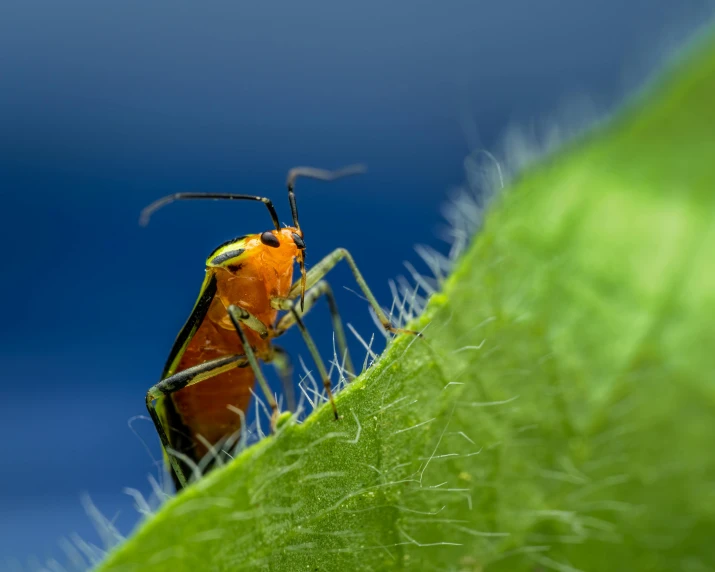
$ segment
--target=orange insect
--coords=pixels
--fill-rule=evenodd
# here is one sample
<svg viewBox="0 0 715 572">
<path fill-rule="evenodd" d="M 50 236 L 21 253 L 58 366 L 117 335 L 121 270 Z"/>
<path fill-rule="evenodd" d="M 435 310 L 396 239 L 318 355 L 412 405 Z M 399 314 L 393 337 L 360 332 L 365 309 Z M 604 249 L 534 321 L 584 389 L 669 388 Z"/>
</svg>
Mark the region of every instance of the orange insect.
<svg viewBox="0 0 715 572">
<path fill-rule="evenodd" d="M 192 312 L 175 340 L 159 382 L 146 393 L 146 405 L 160 437 L 165 457 L 177 490 L 186 486 L 196 465 L 209 453 L 222 454 L 222 444 L 241 430 L 241 418 L 234 410 L 245 411 L 250 402 L 252 389 L 257 379 L 272 410 L 271 422 L 274 429 L 278 413 L 278 405 L 259 366 L 258 360 L 276 365 L 287 391 L 291 391 L 290 363 L 285 352 L 271 342 L 297 324 L 315 362 L 337 420 L 338 415 L 332 393 L 329 375 L 302 318 L 321 296 L 325 296 L 330 308 L 336 339 L 348 371 L 353 372 L 345 340 L 343 327 L 331 289 L 323 277 L 342 259 L 348 263 L 360 288 L 387 331 L 416 333 L 393 327 L 371 292 L 348 251 L 338 248 L 306 272 L 304 235 L 300 227 L 294 191 L 295 180 L 300 177 L 328 180 L 364 172 L 363 166 L 355 165 L 336 171 L 328 171 L 306 167 L 291 169 L 286 180 L 293 221 L 293 227 L 281 228 L 272 202 L 267 198 L 249 195 L 206 193 L 179 193 L 161 198 L 143 210 L 140 221 L 144 226 L 156 210 L 176 200 L 209 199 L 259 201 L 266 205 L 275 228 L 262 233 L 242 236 L 220 245 L 207 257 L 205 278 Z M 302 275 L 299 282 L 292 283 L 294 264 L 297 260 Z"/>
</svg>

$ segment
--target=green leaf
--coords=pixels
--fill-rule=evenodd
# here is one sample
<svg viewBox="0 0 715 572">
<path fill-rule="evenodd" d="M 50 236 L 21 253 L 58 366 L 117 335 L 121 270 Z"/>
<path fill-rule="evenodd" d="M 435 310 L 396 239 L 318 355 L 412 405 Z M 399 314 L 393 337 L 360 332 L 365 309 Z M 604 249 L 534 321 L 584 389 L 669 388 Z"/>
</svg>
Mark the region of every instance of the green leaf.
<svg viewBox="0 0 715 572">
<path fill-rule="evenodd" d="M 172 500 L 106 559 L 100 570 L 449 570 L 715 570 L 715 47 L 710 35 L 656 86 L 609 123 L 525 174 L 492 205 L 483 229 L 439 294 L 433 296 L 417 326 L 427 326 L 425 340 L 403 335 L 392 343 L 378 363 L 338 395 L 339 423 L 324 406 L 299 425 L 288 423 L 277 437 L 267 438 Z"/>
</svg>

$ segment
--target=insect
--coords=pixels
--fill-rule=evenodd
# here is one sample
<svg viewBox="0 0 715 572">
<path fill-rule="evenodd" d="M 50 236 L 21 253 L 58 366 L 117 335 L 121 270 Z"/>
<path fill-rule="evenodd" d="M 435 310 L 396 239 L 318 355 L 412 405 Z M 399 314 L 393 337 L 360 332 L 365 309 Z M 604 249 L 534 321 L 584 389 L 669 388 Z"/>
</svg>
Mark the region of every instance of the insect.
<svg viewBox="0 0 715 572">
<path fill-rule="evenodd" d="M 294 189 L 296 180 L 302 177 L 327 181 L 364 172 L 362 165 L 354 165 L 335 171 L 304 167 L 291 169 L 286 179 L 293 225 L 281 228 L 276 211 L 270 199 L 251 195 L 219 193 L 178 193 L 161 198 L 142 210 L 140 224 L 146 225 L 154 212 L 173 201 L 201 199 L 257 201 L 264 204 L 269 212 L 274 228 L 261 233 L 241 236 L 228 241 L 216 248 L 207 258 L 205 277 L 195 305 L 174 343 L 159 381 L 146 393 L 146 405 L 160 438 L 166 462 L 177 490 L 187 486 L 195 467 L 212 452 L 214 458 L 222 449 L 222 445 L 241 429 L 242 417 L 236 411 L 245 411 L 250 402 L 252 389 L 257 380 L 271 409 L 271 425 L 273 430 L 279 413 L 277 403 L 259 366 L 259 361 L 275 365 L 287 391 L 292 387 L 290 381 L 290 362 L 285 351 L 272 341 L 297 325 L 317 368 L 337 421 L 339 417 L 331 389 L 331 380 L 314 342 L 302 320 L 318 299 L 325 296 L 329 306 L 336 340 L 348 371 L 353 371 L 346 344 L 343 326 L 331 288 L 323 278 L 342 259 L 348 264 L 358 285 L 387 332 L 416 334 L 393 326 L 373 295 L 348 251 L 339 247 L 307 271 L 305 264 L 306 242 L 299 221 Z M 292 283 L 295 261 L 299 264 L 301 279 Z"/>
</svg>

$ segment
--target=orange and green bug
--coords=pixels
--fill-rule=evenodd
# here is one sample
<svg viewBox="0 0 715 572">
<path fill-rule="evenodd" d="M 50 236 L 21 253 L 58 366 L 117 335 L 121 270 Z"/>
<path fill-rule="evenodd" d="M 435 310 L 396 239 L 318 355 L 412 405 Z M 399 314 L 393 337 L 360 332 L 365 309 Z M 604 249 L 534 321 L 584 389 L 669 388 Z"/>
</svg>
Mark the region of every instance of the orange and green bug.
<svg viewBox="0 0 715 572">
<path fill-rule="evenodd" d="M 328 180 L 363 172 L 363 166 L 356 165 L 332 172 L 308 167 L 295 168 L 289 171 L 287 183 L 293 226 L 281 228 L 272 202 L 267 198 L 249 195 L 198 193 L 179 193 L 161 198 L 143 210 L 140 222 L 145 225 L 156 210 L 173 201 L 196 199 L 249 200 L 265 203 L 275 228 L 264 232 L 238 237 L 219 246 L 207 257 L 205 277 L 192 312 L 174 342 L 159 382 L 146 393 L 146 405 L 160 437 L 166 462 L 177 489 L 186 487 L 193 469 L 208 453 L 221 454 L 221 445 L 241 429 L 241 418 L 235 410 L 245 411 L 249 404 L 253 386 L 258 382 L 272 411 L 272 429 L 279 413 L 277 403 L 260 369 L 259 360 L 276 365 L 286 388 L 290 388 L 290 364 L 284 351 L 273 344 L 273 340 L 297 324 L 315 362 L 337 420 L 338 415 L 332 393 L 329 375 L 313 341 L 301 320 L 318 298 L 325 295 L 330 307 L 336 339 L 348 371 L 353 371 L 346 345 L 343 327 L 331 289 L 323 277 L 343 258 L 350 267 L 359 286 L 386 330 L 395 333 L 406 331 L 392 326 L 367 285 L 348 251 L 338 248 L 306 272 L 305 261 L 305 238 L 299 224 L 294 189 L 295 180 L 300 177 Z M 297 260 L 302 276 L 296 284 L 292 282 L 294 265 Z"/>
</svg>

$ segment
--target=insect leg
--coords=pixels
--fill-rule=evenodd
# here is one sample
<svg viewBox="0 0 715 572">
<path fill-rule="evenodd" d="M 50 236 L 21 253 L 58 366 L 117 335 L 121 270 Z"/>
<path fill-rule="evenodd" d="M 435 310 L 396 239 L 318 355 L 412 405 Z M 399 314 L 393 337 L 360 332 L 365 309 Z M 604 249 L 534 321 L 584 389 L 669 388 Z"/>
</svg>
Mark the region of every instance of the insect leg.
<svg viewBox="0 0 715 572">
<path fill-rule="evenodd" d="M 337 408 L 334 399 L 331 386 L 331 381 L 326 368 L 315 343 L 304 324 L 297 310 L 291 306 L 290 311 L 294 318 L 295 323 L 299 329 L 306 345 L 317 367 L 323 382 L 324 388 L 327 394 L 332 407 L 335 419 L 339 419 Z"/>
<path fill-rule="evenodd" d="M 267 338 L 270 332 L 267 326 L 258 318 L 243 308 L 236 306 L 237 310 L 234 317 L 242 324 L 258 334 L 263 339 Z"/>
<path fill-rule="evenodd" d="M 293 302 L 287 299 L 273 298 L 270 304 L 277 309 L 290 311 L 279 323 L 277 328 L 271 331 L 259 319 L 243 308 L 237 307 L 231 315 L 231 318 L 255 331 L 263 338 L 280 336 L 289 328 L 297 324 L 313 358 L 317 365 L 325 387 L 334 409 L 337 419 L 337 412 L 333 402 L 330 379 L 315 344 L 303 323 L 298 320 L 298 314 Z M 308 293 L 307 304 L 302 314 L 307 313 L 315 302 L 318 297 L 325 294 L 328 299 L 341 353 L 344 357 L 349 371 L 353 371 L 346 345 L 344 332 L 335 301 L 329 286 L 326 282 L 320 282 Z M 293 389 L 289 374 L 285 376 L 285 371 L 290 371 L 290 365 L 287 361 L 287 354 L 278 347 L 278 352 L 274 353 L 273 361 L 278 360 L 276 366 L 279 372 L 291 406 L 294 401 Z M 242 337 L 242 343 L 246 343 Z"/>
<path fill-rule="evenodd" d="M 294 411 L 295 407 L 295 395 L 292 383 L 292 367 L 290 360 L 286 351 L 279 347 L 273 346 L 273 355 L 270 361 L 276 369 L 281 379 L 286 396 L 289 410 Z M 243 325 L 258 333 L 263 340 L 270 335 L 274 337 L 281 334 L 276 334 L 275 331 L 270 331 L 267 326 L 256 317 L 243 308 L 239 308 L 234 317 Z"/>
<path fill-rule="evenodd" d="M 353 259 L 349 252 L 343 248 L 338 248 L 324 258 L 308 271 L 306 277 L 306 288 L 310 288 L 320 281 L 340 260 L 345 260 L 350 267 L 356 281 L 386 331 L 397 334 L 402 333 L 407 333 L 415 335 L 422 336 L 419 332 L 395 327 L 392 325 L 369 288 Z M 301 283 L 296 283 L 292 287 L 287 297 L 292 299 L 300 295 L 301 289 Z"/>
<path fill-rule="evenodd" d="M 273 345 L 274 354 L 271 363 L 276 370 L 281 380 L 286 397 L 288 409 L 295 412 L 296 406 L 295 393 L 292 381 L 293 367 L 288 353 L 284 348 Z"/>
<path fill-rule="evenodd" d="M 250 365 L 264 393 L 272 412 L 271 417 L 271 426 L 274 431 L 278 416 L 278 405 L 260 368 L 252 348 L 246 336 L 242 323 L 250 320 L 250 313 L 238 306 L 231 305 L 226 309 L 236 330 L 246 353 L 246 358 Z"/>
<path fill-rule="evenodd" d="M 339 352 L 340 352 L 340 359 L 344 360 L 345 368 L 350 374 L 356 374 L 354 369 L 347 346 L 342 320 L 330 285 L 326 281 L 322 280 L 307 292 L 305 302 L 305 309 L 299 314 L 304 317 L 321 296 L 325 296 L 330 312 Z M 290 310 L 294 307 L 294 302 L 286 298 L 273 298 L 271 301 L 271 306 L 280 310 L 288 310 L 289 312 L 280 319 L 275 329 L 274 336 L 282 335 L 288 329 L 296 324 L 294 316 Z"/>
<path fill-rule="evenodd" d="M 184 468 L 173 455 L 169 453 L 171 446 L 163 426 L 156 412 L 154 400 L 168 396 L 179 390 L 202 381 L 239 366 L 245 362 L 246 356 L 242 355 L 231 355 L 206 362 L 181 371 L 165 378 L 148 390 L 146 397 L 146 403 L 147 409 L 154 423 L 162 444 L 176 476 L 182 487 L 186 487 L 189 479 L 185 473 Z"/>
</svg>

